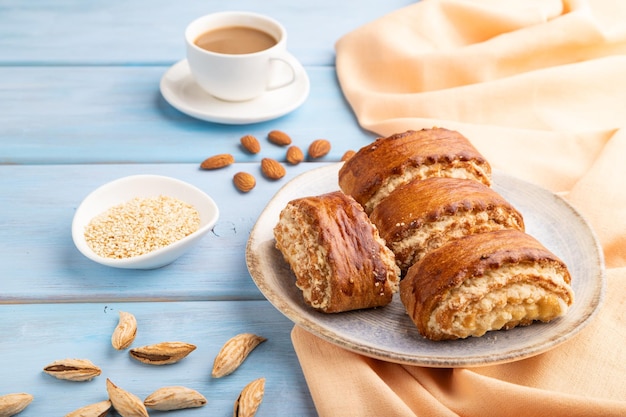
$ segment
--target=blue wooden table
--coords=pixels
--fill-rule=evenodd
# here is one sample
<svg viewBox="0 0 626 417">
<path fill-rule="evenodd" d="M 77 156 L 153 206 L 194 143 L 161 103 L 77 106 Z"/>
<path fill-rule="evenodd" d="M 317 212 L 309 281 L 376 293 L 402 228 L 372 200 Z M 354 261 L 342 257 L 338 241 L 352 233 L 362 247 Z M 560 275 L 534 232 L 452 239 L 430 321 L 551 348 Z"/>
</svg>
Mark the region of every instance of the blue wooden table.
<svg viewBox="0 0 626 417">
<path fill-rule="evenodd" d="M 142 398 L 165 385 L 184 385 L 202 392 L 209 399 L 206 407 L 170 414 L 232 416 L 232 405 L 243 386 L 257 377 L 267 377 L 266 394 L 258 416 L 313 416 L 316 412 L 289 338 L 293 324 L 265 300 L 249 276 L 243 255 L 249 231 L 271 196 L 292 177 L 321 165 L 338 161 L 345 150 L 361 148 L 375 136 L 360 129 L 338 86 L 334 69 L 334 42 L 347 32 L 386 13 L 412 3 L 404 0 L 370 2 L 317 0 L 313 2 L 233 0 L 229 2 L 155 1 L 0 0 L 0 395 L 25 391 L 35 396 L 33 403 L 19 416 L 58 416 L 106 398 L 105 378 Z M 299 109 L 279 119 L 250 125 L 220 125 L 193 119 L 170 106 L 159 93 L 159 82 L 166 70 L 184 57 L 183 31 L 187 23 L 200 15 L 226 9 L 255 11 L 273 16 L 286 26 L 290 52 L 303 63 L 311 82 L 310 96 Z M 85 195 L 102 184 L 126 175 L 147 173 L 171 176 L 194 184 L 212 196 L 222 211 L 215 229 L 198 247 L 167 267 L 149 271 L 119 270 L 101 266 L 83 257 L 73 245 L 70 230 L 73 214 Z M 275 128 L 288 132 L 303 149 L 315 138 L 331 140 L 332 152 L 321 160 L 288 167 L 286 177 L 276 183 L 259 179 L 254 191 L 242 195 L 232 186 L 232 175 L 239 170 L 258 171 L 260 156 L 250 156 L 239 149 L 239 138 L 247 133 L 259 137 L 264 147 L 263 156 L 284 159 L 284 149 L 267 145 L 266 134 Z M 178 364 L 162 367 L 142 364 L 111 348 L 110 338 L 120 310 L 134 313 L 139 329 L 134 346 L 177 340 L 195 344 L 198 349 Z M 210 377 L 214 357 L 225 340 L 241 332 L 254 332 L 267 338 L 235 373 L 220 380 Z M 87 383 L 57 380 L 41 370 L 54 359 L 87 358 L 102 368 L 102 375 Z M 232 152 L 238 163 L 220 171 L 201 171 L 198 164 L 209 155 Z"/>
</svg>

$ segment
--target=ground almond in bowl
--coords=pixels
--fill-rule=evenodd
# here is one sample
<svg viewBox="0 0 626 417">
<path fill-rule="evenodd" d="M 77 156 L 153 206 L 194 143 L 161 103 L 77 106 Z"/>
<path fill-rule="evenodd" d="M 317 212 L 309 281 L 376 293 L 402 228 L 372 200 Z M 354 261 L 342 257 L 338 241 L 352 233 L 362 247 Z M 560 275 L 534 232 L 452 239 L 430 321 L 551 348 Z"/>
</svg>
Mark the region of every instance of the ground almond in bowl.
<svg viewBox="0 0 626 417">
<path fill-rule="evenodd" d="M 191 205 L 175 198 L 161 195 L 157 197 L 135 198 L 125 203 L 114 206 L 91 220 L 85 229 L 85 239 L 89 247 L 99 256 L 118 259 L 139 256 L 169 245 L 191 234 L 200 228 L 200 218 L 197 209 Z"/>
</svg>

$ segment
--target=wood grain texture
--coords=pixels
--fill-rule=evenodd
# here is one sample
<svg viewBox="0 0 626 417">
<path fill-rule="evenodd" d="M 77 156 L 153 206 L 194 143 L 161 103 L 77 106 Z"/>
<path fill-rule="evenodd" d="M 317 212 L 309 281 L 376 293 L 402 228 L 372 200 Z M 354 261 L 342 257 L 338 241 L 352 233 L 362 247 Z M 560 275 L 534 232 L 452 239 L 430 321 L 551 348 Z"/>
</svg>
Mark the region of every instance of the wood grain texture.
<svg viewBox="0 0 626 417">
<path fill-rule="evenodd" d="M 359 149 L 375 137 L 359 127 L 334 75 L 334 43 L 346 33 L 389 12 L 415 2 L 406 0 L 368 2 L 323 0 L 313 2 L 234 0 L 229 2 L 155 1 L 0 0 L 0 354 L 0 394 L 27 391 L 36 398 L 20 416 L 56 416 L 106 398 L 105 378 L 143 398 L 163 385 L 185 385 L 203 392 L 209 403 L 204 408 L 167 413 L 174 416 L 231 415 L 234 399 L 248 382 L 262 376 L 267 378 L 265 398 L 257 416 L 316 416 L 315 409 L 290 341 L 292 323 L 267 302 L 250 278 L 245 262 L 245 246 L 252 226 L 270 198 L 293 176 L 340 159 L 347 149 Z M 243 126 L 220 125 L 196 120 L 174 109 L 160 96 L 159 81 L 169 67 L 185 57 L 183 31 L 188 22 L 203 14 L 227 9 L 256 11 L 280 20 L 289 32 L 288 49 L 304 65 L 311 82 L 310 96 L 299 109 L 277 120 Z M 107 182 L 133 173 L 167 175 L 190 182 L 212 195 L 222 212 L 213 233 L 203 239 L 200 245 L 167 267 L 151 271 L 116 270 L 96 264 L 81 255 L 71 241 L 71 223 L 74 212 L 86 194 Z M 158 368 L 132 361 L 126 352 L 114 351 L 109 341 L 121 309 L 137 316 L 139 329 L 135 346 L 176 339 L 196 344 L 198 349 L 178 364 Z M 304 151 L 313 139 L 330 139 L 333 150 L 321 160 L 287 167 L 287 177 L 271 183 L 260 176 L 259 163 L 261 156 L 284 160 L 285 149 L 267 143 L 266 134 L 273 129 L 286 130 Z M 217 381 L 209 377 L 213 359 L 224 341 L 238 333 L 252 331 L 267 338 L 235 373 Z M 102 368 L 102 375 L 87 384 L 56 380 L 42 372 L 43 367 L 56 359 L 87 357 Z M 205 157 L 224 152 L 235 154 L 236 164 L 217 172 L 200 171 L 197 166 Z M 257 187 L 244 195 L 233 188 L 232 177 L 240 169 L 257 175 Z M 262 153 L 250 156 L 239 147 L 239 138 L 248 133 L 260 138 Z"/>
<path fill-rule="evenodd" d="M 334 43 L 341 36 L 356 28 L 389 12 L 415 2 L 406 0 L 379 0 L 366 3 L 357 0 L 333 1 L 328 0 L 300 2 L 277 0 L 262 2 L 251 0 L 234 0 L 226 2 L 215 0 L 200 2 L 188 0 L 175 1 L 159 0 L 152 1 L 132 0 L 121 2 L 64 0 L 34 0 L 25 2 L 7 0 L 0 2 L 0 65 L 169 65 L 184 57 L 184 42 L 183 33 L 187 24 L 201 15 L 224 10 L 245 10 L 269 15 L 283 23 L 289 35 L 288 45 L 293 54 L 307 66 L 334 65 Z"/>
<path fill-rule="evenodd" d="M 206 415 L 227 416 L 232 414 L 232 406 L 240 391 L 248 382 L 260 377 L 266 377 L 266 393 L 258 416 L 315 416 L 315 411 L 290 341 L 291 322 L 265 301 L 216 301 L 212 302 L 140 303 L 108 303 L 33 305 L 0 305 L 0 394 L 15 392 L 28 392 L 36 398 L 19 417 L 42 416 L 61 416 L 79 407 L 106 399 L 106 378 L 143 399 L 158 388 L 170 385 L 181 385 L 198 390 L 207 398 L 208 404 L 202 408 L 180 412 L 189 417 Z M 112 347 L 110 340 L 120 310 L 133 313 L 137 317 L 138 331 L 133 347 L 168 341 L 182 341 L 196 345 L 197 349 L 179 363 L 163 366 L 146 365 L 129 357 L 128 350 L 118 351 Z M 258 346 L 235 372 L 223 378 L 215 379 L 211 377 L 213 361 L 222 345 L 231 337 L 242 332 L 251 332 L 266 337 L 267 341 Z M 42 371 L 43 367 L 54 361 L 67 358 L 89 359 L 102 369 L 102 374 L 89 382 L 74 382 L 55 379 Z M 289 413 L 285 408 L 288 403 Z"/>
<path fill-rule="evenodd" d="M 261 176 L 258 162 L 232 165 L 217 171 L 201 171 L 196 164 L 164 164 L 20 166 L 0 166 L 0 242 L 5 242 L 0 265 L 0 303 L 74 301 L 263 299 L 247 272 L 244 252 L 249 233 L 258 216 L 269 200 L 289 179 L 322 163 L 303 163 L 297 166 L 287 166 L 287 175 L 279 181 L 269 181 Z M 87 194 L 104 183 L 125 176 L 136 174 L 153 174 L 170 176 L 190 183 L 202 189 L 216 201 L 221 213 L 213 232 L 205 237 L 199 245 L 173 263 L 160 269 L 143 271 L 116 269 L 100 265 L 84 257 L 74 246 L 71 236 L 71 222 L 75 210 Z M 233 175 L 240 171 L 248 171 L 257 177 L 257 187 L 245 195 L 236 190 L 232 182 Z"/>
<path fill-rule="evenodd" d="M 265 156 L 284 159 L 284 148 L 269 144 L 266 134 L 275 129 L 288 132 L 296 144 L 305 150 L 314 139 L 325 138 L 332 142 L 332 151 L 321 160 L 325 161 L 338 161 L 346 150 L 369 143 L 374 136 L 358 127 L 351 110 L 341 94 L 332 68 L 308 68 L 312 89 L 306 102 L 292 113 L 271 121 L 249 125 L 237 126 L 209 123 L 195 119 L 176 110 L 163 99 L 159 90 L 159 82 L 167 67 L 82 67 L 78 68 L 0 67 L 0 164 L 127 163 L 186 163 L 199 161 L 215 153 L 232 152 L 240 162 L 256 159 L 237 146 L 241 137 L 250 133 L 258 138 Z"/>
</svg>

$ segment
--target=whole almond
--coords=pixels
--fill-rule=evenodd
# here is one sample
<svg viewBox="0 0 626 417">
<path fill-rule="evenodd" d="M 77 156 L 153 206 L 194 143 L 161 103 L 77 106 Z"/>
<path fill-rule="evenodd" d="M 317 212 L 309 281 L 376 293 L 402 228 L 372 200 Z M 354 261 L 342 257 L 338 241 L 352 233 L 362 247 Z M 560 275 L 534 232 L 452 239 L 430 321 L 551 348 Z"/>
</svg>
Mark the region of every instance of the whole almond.
<svg viewBox="0 0 626 417">
<path fill-rule="evenodd" d="M 232 164 L 235 162 L 233 155 L 229 154 L 217 154 L 206 159 L 201 163 L 200 168 L 202 169 L 209 170 L 222 168 Z"/>
<path fill-rule="evenodd" d="M 265 378 L 261 378 L 254 380 L 244 387 L 234 405 L 233 417 L 253 417 L 258 409 L 263 399 L 264 394 Z"/>
<path fill-rule="evenodd" d="M 355 155 L 355 151 L 353 150 L 349 150 L 345 152 L 341 158 L 341 161 L 344 162 L 348 160 L 354 156 Z"/>
<path fill-rule="evenodd" d="M 7 417 L 15 415 L 19 413 L 25 409 L 34 399 L 33 395 L 26 393 L 14 393 L 0 396 L 0 417 Z"/>
<path fill-rule="evenodd" d="M 161 411 L 166 411 L 193 408 L 204 406 L 207 402 L 206 398 L 199 392 L 189 388 L 181 386 L 162 387 L 149 395 L 144 401 L 144 405 L 148 408 Z"/>
<path fill-rule="evenodd" d="M 279 130 L 273 130 L 268 133 L 268 140 L 272 143 L 281 146 L 286 146 L 291 144 L 292 140 L 290 136 L 284 132 Z"/>
<path fill-rule="evenodd" d="M 88 381 L 101 374 L 101 369 L 95 365 L 90 361 L 86 359 L 65 359 L 52 362 L 43 368 L 44 372 L 59 379 L 74 381 Z"/>
<path fill-rule="evenodd" d="M 105 400 L 100 402 L 91 404 L 80 408 L 76 410 L 65 415 L 64 417 L 103 417 L 107 415 L 112 405 L 111 400 Z"/>
<path fill-rule="evenodd" d="M 245 193 L 250 191 L 256 186 L 256 181 L 255 177 L 251 174 L 244 172 L 237 172 L 233 178 L 233 182 L 236 188 Z"/>
<path fill-rule="evenodd" d="M 236 370 L 243 362 L 254 348 L 267 339 L 251 333 L 241 333 L 228 340 L 223 346 L 215 358 L 212 373 L 213 378 L 219 378 L 230 374 Z"/>
<path fill-rule="evenodd" d="M 309 157 L 315 159 L 320 158 L 328 154 L 331 149 L 331 145 L 329 141 L 324 139 L 318 139 L 313 141 L 310 145 L 308 149 L 308 153 Z"/>
<path fill-rule="evenodd" d="M 137 322 L 135 316 L 129 312 L 119 311 L 119 321 L 112 335 L 111 340 L 112 346 L 117 350 L 122 350 L 127 348 L 132 344 L 135 339 L 137 330 Z"/>
<path fill-rule="evenodd" d="M 293 165 L 297 165 L 298 164 L 304 160 L 304 155 L 302 151 L 298 146 L 292 145 L 287 149 L 286 158 L 287 162 Z"/>
<path fill-rule="evenodd" d="M 285 168 L 277 161 L 273 159 L 269 158 L 263 158 L 261 162 L 261 169 L 264 176 L 269 179 L 273 180 L 277 180 L 285 176 L 286 172 Z"/>
<path fill-rule="evenodd" d="M 129 351 L 130 356 L 139 361 L 147 364 L 156 365 L 165 365 L 175 363 L 184 358 L 197 348 L 195 345 L 183 342 L 163 342 L 161 343 L 134 348 Z"/>
<path fill-rule="evenodd" d="M 133 394 L 117 386 L 107 378 L 106 386 L 110 401 L 117 412 L 119 414 L 123 417 L 149 417 L 147 410 L 140 398 Z"/>
<path fill-rule="evenodd" d="M 260 143 L 259 142 L 256 137 L 255 137 L 251 135 L 246 135 L 242 137 L 241 136 L 240 142 L 243 148 L 250 153 L 255 154 L 259 153 L 261 149 Z"/>
</svg>

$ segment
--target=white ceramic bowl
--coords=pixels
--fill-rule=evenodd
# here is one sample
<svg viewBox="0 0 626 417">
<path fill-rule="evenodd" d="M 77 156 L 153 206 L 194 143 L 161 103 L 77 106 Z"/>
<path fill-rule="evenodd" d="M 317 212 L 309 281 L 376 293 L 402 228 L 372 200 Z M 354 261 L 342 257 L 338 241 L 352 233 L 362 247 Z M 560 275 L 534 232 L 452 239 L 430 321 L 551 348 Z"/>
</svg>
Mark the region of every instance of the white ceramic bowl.
<svg viewBox="0 0 626 417">
<path fill-rule="evenodd" d="M 98 263 L 112 267 L 131 269 L 152 269 L 164 266 L 172 262 L 193 246 L 208 232 L 213 228 L 219 218 L 219 210 L 215 202 L 204 192 L 191 184 L 169 177 L 154 175 L 135 175 L 118 179 L 103 185 L 95 190 L 86 197 L 77 209 L 73 219 L 72 228 L 72 235 L 74 243 L 78 250 L 88 258 Z M 119 259 L 102 257 L 95 253 L 88 245 L 84 236 L 85 228 L 94 217 L 112 207 L 126 202 L 136 198 L 158 197 L 164 195 L 178 199 L 192 205 L 198 210 L 200 218 L 200 226 L 197 231 L 167 246 L 139 256 Z"/>
</svg>

